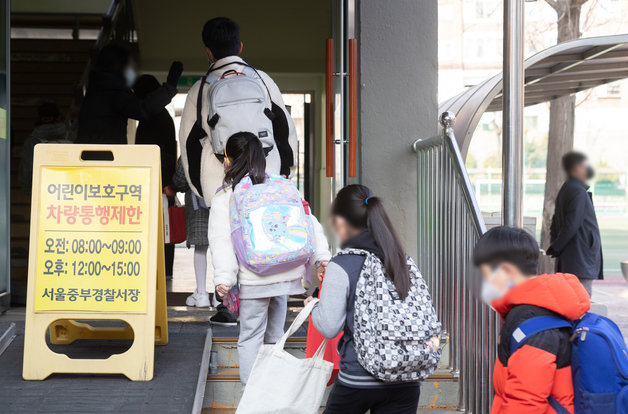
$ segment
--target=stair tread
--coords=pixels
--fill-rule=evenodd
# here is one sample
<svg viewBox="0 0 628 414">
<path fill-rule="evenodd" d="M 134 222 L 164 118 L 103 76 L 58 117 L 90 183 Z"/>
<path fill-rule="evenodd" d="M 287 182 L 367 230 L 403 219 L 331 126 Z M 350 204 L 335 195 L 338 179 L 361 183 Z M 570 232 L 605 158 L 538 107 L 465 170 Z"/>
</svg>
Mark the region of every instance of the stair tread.
<svg viewBox="0 0 628 414">
<path fill-rule="evenodd" d="M 239 366 L 221 367 L 219 366 L 217 370 L 216 374 L 209 374 L 207 380 L 208 382 L 229 381 L 239 381 Z M 449 369 L 440 368 L 435 371 L 432 375 L 424 381 L 457 381 L 456 377 Z"/>
<path fill-rule="evenodd" d="M 237 343 L 239 337 L 235 336 L 230 336 L 228 337 L 213 337 L 212 340 L 213 343 Z M 301 343 L 305 344 L 307 340 L 307 337 L 292 336 L 294 337 L 289 337 L 286 342 L 289 343 Z"/>
</svg>

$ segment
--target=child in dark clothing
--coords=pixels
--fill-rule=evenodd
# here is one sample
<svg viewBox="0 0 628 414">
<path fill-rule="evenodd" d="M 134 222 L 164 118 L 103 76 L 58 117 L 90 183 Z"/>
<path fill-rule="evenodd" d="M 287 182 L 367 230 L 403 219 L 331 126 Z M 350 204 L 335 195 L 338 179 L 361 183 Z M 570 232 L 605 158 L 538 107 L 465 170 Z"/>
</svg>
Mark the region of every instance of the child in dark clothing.
<svg viewBox="0 0 628 414">
<path fill-rule="evenodd" d="M 420 382 L 384 382 L 373 375 L 362 366 L 357 354 L 354 339 L 354 315 L 361 311 L 355 307 L 356 288 L 365 262 L 365 255 L 347 253 L 335 256 L 328 264 L 320 300 L 312 312 L 312 321 L 317 330 L 327 338 L 333 338 L 344 332 L 338 344 L 338 351 L 340 358 L 340 371 L 326 405 L 325 414 L 366 413 L 416 413 L 420 390 Z M 378 258 L 387 277 L 402 300 L 408 297 L 412 279 L 408 264 L 409 260 L 379 198 L 373 196 L 367 187 L 360 185 L 349 185 L 341 190 L 332 204 L 333 229 L 344 249 L 357 249 L 374 255 Z"/>
</svg>

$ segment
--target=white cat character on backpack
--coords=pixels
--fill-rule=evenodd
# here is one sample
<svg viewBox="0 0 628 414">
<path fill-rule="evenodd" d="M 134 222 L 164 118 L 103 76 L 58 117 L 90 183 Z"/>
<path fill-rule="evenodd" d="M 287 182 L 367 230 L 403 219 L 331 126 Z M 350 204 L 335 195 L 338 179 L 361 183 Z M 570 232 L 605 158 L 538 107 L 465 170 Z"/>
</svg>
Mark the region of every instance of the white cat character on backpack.
<svg viewBox="0 0 628 414">
<path fill-rule="evenodd" d="M 207 22 L 203 29 L 203 39 L 212 63 L 206 75 L 194 84 L 188 93 L 181 120 L 179 140 L 183 165 L 190 188 L 199 196 L 203 197 L 208 207 L 216 191 L 222 184 L 224 175 L 222 165 L 224 144 L 231 135 L 238 132 L 250 132 L 256 135 L 262 143 L 266 154 L 267 173 L 290 176 L 294 169 L 298 143 L 294 123 L 284 104 L 279 88 L 267 74 L 252 67 L 238 56 L 242 46 L 239 36 L 239 28 L 233 20 L 225 18 L 216 18 Z"/>
</svg>

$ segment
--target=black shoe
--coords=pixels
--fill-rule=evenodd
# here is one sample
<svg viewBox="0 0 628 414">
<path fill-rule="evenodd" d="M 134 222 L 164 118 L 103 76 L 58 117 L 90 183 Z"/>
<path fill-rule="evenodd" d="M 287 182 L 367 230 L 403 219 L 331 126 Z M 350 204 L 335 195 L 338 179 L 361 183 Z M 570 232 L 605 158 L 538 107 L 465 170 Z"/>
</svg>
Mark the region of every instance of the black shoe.
<svg viewBox="0 0 628 414">
<path fill-rule="evenodd" d="M 212 325 L 225 326 L 237 326 L 237 315 L 233 314 L 227 310 L 219 309 L 218 313 L 217 313 L 209 319 Z"/>
</svg>

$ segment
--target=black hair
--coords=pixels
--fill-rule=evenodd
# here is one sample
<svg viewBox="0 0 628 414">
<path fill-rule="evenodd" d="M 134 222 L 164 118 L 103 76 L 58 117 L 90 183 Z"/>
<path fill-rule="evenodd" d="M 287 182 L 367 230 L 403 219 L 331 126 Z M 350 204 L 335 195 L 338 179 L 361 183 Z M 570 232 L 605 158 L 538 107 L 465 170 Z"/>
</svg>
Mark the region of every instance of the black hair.
<svg viewBox="0 0 628 414">
<path fill-rule="evenodd" d="M 571 151 L 564 154 L 562 158 L 562 165 L 563 169 L 567 175 L 570 175 L 574 167 L 581 164 L 587 160 L 587 156 L 581 152 L 575 151 Z"/>
<path fill-rule="evenodd" d="M 232 19 L 224 17 L 216 17 L 206 22 L 203 27 L 202 32 L 202 38 L 205 45 L 212 53 L 216 60 L 229 56 L 238 55 L 241 46 L 239 25 Z"/>
<path fill-rule="evenodd" d="M 225 146 L 225 156 L 229 162 L 229 167 L 225 173 L 224 184 L 231 185 L 233 189 L 248 174 L 253 184 L 259 184 L 265 182 L 265 177 L 266 161 L 261 142 L 255 134 L 248 132 L 239 132 L 232 135 L 228 140 Z"/>
<path fill-rule="evenodd" d="M 130 62 L 132 57 L 130 51 L 126 46 L 116 43 L 109 43 L 102 48 L 96 60 L 96 68 L 101 71 L 113 73 L 122 76 L 125 68 Z"/>
<path fill-rule="evenodd" d="M 332 204 L 331 211 L 332 215 L 342 217 L 354 228 L 367 230 L 374 239 L 377 246 L 382 252 L 384 265 L 386 270 L 387 277 L 392 281 L 399 296 L 403 300 L 407 297 L 411 282 L 405 250 L 387 214 L 380 198 L 373 196 L 369 188 L 359 184 L 353 184 L 345 187 L 339 191 Z"/>
<path fill-rule="evenodd" d="M 44 102 L 39 105 L 37 110 L 38 114 L 39 122 L 44 118 L 52 118 L 55 120 L 59 119 L 60 113 L 59 109 L 56 103 L 52 102 Z"/>
<path fill-rule="evenodd" d="M 534 237 L 525 230 L 520 228 L 505 226 L 500 226 L 491 229 L 482 236 L 477 243 L 474 249 L 473 256 L 474 264 L 478 266 L 486 264 L 494 268 L 505 262 L 513 264 L 523 273 L 527 275 L 537 275 L 539 258 L 539 246 Z"/>
<path fill-rule="evenodd" d="M 160 86 L 159 82 L 156 77 L 152 75 L 144 74 L 138 78 L 133 86 L 133 90 L 138 98 L 143 99 L 149 94 L 154 91 L 158 89 Z"/>
</svg>

